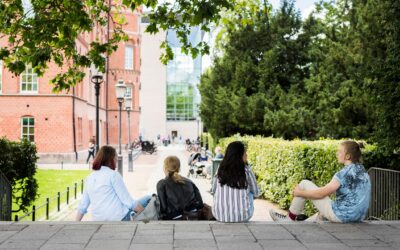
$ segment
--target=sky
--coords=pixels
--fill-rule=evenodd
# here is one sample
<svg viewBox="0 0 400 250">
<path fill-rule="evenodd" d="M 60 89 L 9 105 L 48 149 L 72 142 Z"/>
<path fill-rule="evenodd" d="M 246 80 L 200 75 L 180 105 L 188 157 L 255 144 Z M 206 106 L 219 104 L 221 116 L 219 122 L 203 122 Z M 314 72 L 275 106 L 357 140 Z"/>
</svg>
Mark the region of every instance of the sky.
<svg viewBox="0 0 400 250">
<path fill-rule="evenodd" d="M 319 1 L 317 0 L 296 0 L 295 4 L 298 10 L 299 9 L 301 11 L 302 15 L 303 18 L 307 17 L 311 12 L 314 8 L 314 4 Z M 274 8 L 278 8 L 280 4 L 280 0 L 269 0 L 269 1 L 272 5 Z"/>
</svg>

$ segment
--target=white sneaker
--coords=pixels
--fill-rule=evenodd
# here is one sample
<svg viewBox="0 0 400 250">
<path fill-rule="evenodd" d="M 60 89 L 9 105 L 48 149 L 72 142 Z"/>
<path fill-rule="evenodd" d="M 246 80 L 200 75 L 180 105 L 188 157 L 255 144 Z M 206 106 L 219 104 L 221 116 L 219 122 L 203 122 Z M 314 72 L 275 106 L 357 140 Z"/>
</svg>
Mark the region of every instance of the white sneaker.
<svg viewBox="0 0 400 250">
<path fill-rule="evenodd" d="M 270 215 L 274 222 L 275 221 L 281 222 L 288 221 L 292 221 L 288 216 L 281 214 L 272 209 L 270 209 L 269 212 Z"/>
</svg>

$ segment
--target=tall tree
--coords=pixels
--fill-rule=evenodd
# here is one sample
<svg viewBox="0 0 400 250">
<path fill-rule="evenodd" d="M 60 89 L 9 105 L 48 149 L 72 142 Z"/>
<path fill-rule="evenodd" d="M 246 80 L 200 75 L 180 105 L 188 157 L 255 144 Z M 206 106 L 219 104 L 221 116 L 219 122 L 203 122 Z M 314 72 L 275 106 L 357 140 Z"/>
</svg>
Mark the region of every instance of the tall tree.
<svg viewBox="0 0 400 250">
<path fill-rule="evenodd" d="M 370 0 L 366 1 L 354 0 L 353 3 L 356 8 L 355 16 L 357 21 L 354 26 L 354 33 L 356 37 L 354 40 L 361 65 L 358 69 L 357 73 L 363 80 L 363 87 L 372 98 L 373 105 L 376 112 L 376 125 L 373 138 L 379 145 L 382 150 L 387 156 L 396 153 L 394 156 L 398 159 L 400 151 L 400 19 L 397 14 L 400 13 L 400 2 L 395 0 Z M 398 164 L 398 160 L 394 164 Z"/>
<path fill-rule="evenodd" d="M 302 91 L 304 79 L 309 76 L 309 57 L 307 51 L 309 46 L 312 29 L 304 29 L 298 10 L 294 6 L 294 1 L 282 1 L 282 5 L 276 12 L 272 12 L 271 6 L 265 3 L 259 3 L 259 8 L 248 8 L 249 13 L 236 13 L 239 17 L 237 22 L 234 26 L 228 21 L 226 29 L 227 33 L 223 43 L 223 55 L 215 60 L 212 69 L 201 78 L 200 90 L 202 97 L 202 102 L 200 107 L 202 119 L 209 130 L 214 136 L 220 137 L 238 133 L 269 135 L 273 134 L 287 138 L 293 138 L 306 133 L 306 119 L 299 119 L 301 115 L 297 111 L 300 95 L 298 91 Z M 240 21 L 240 16 L 246 16 L 246 22 Z"/>
</svg>

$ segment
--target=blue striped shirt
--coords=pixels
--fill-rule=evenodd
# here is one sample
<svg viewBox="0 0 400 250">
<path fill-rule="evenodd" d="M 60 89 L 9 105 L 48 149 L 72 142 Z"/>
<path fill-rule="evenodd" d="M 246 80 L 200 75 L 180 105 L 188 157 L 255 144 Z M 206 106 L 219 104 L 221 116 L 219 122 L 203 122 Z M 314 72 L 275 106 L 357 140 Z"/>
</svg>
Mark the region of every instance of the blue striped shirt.
<svg viewBox="0 0 400 250">
<path fill-rule="evenodd" d="M 214 195 L 214 202 L 212 210 L 214 216 L 218 221 L 225 222 L 240 222 L 249 220 L 252 215 L 250 209 L 250 199 L 253 199 L 249 195 L 250 191 L 256 198 L 260 195 L 255 176 L 251 169 L 248 167 L 246 167 L 245 172 L 248 186 L 247 189 L 239 189 L 230 187 L 226 185 L 221 186 L 219 182 L 217 177 L 214 177 L 212 191 Z"/>
</svg>

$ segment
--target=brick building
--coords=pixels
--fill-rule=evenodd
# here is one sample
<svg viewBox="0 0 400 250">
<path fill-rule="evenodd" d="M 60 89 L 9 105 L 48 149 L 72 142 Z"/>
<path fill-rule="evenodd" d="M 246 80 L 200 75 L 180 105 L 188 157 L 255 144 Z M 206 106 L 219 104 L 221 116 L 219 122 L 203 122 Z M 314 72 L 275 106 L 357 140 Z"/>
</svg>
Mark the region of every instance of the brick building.
<svg viewBox="0 0 400 250">
<path fill-rule="evenodd" d="M 40 157 L 39 162 L 72 162 L 76 160 L 82 162 L 86 160 L 89 139 L 95 136 L 96 131 L 95 92 L 94 85 L 90 80 L 91 70 L 87 69 L 85 79 L 68 92 L 52 93 L 52 87 L 49 82 L 61 69 L 53 64 L 49 65 L 49 69 L 43 77 L 38 77 L 29 66 L 22 75 L 16 76 L 5 69 L 0 60 L 0 137 L 5 137 L 11 140 L 18 140 L 24 136 L 35 143 Z M 141 42 L 140 29 L 140 9 L 133 12 L 128 10 L 124 13 L 127 21 L 124 30 L 130 38 L 120 43 L 116 52 L 109 57 L 108 70 L 104 76 L 104 81 L 101 85 L 100 96 L 99 126 L 100 130 L 99 140 L 100 146 L 107 144 L 118 145 L 118 105 L 115 95 L 115 84 L 122 78 L 127 86 L 128 94 L 132 95 L 133 102 L 130 120 L 131 141 L 138 137 L 139 126 L 140 47 Z M 107 30 L 96 26 L 91 33 L 83 34 L 76 40 L 76 46 L 82 53 L 86 52 L 91 41 L 98 38 L 104 41 L 107 39 Z M 128 140 L 128 122 L 127 113 L 123 109 L 122 120 L 122 145 L 126 144 Z M 0 40 L 0 47 L 8 43 L 4 40 Z M 108 30 L 112 32 L 112 27 Z"/>
</svg>

